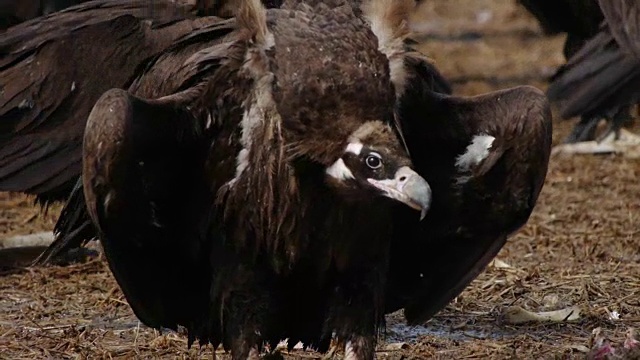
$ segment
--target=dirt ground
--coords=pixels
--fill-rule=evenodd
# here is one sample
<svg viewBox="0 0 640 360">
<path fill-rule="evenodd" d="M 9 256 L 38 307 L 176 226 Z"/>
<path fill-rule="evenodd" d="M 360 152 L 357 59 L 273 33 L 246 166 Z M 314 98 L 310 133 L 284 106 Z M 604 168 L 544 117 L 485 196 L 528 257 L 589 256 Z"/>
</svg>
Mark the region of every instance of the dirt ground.
<svg viewBox="0 0 640 360">
<path fill-rule="evenodd" d="M 397 314 L 390 316 L 387 336 L 380 346 L 379 358 L 424 358 L 447 359 L 483 358 L 508 359 L 583 358 L 589 348 L 592 331 L 597 327 L 615 343 L 623 341 L 627 329 L 640 326 L 640 240 L 638 222 L 640 208 L 639 161 L 617 156 L 552 157 L 546 184 L 528 225 L 512 237 L 498 256 L 499 262 L 491 266 L 450 305 L 424 326 L 410 328 L 402 325 Z M 17 270 L 0 276 L 0 359 L 64 358 L 212 358 L 209 347 L 187 349 L 185 337 L 171 332 L 161 334 L 140 324 L 132 313 L 103 260 L 97 259 L 81 265 Z M 422 48 L 453 83 L 456 93 L 468 95 L 521 84 L 545 88 L 545 79 L 563 60 L 561 52 L 563 37 L 543 37 L 533 19 L 512 0 L 428 0 L 415 15 L 414 28 L 424 34 Z M 51 229 L 60 207 L 55 207 L 43 216 L 31 199 L 20 195 L 2 194 L 0 198 L 0 237 Z M 505 321 L 505 309 L 515 306 L 531 311 L 546 311 L 576 307 L 579 311 L 579 320 L 547 324 L 512 325 Z M 555 121 L 554 143 L 566 136 L 572 123 Z M 316 358 L 312 353 L 296 352 L 288 356 L 295 358 Z"/>
</svg>

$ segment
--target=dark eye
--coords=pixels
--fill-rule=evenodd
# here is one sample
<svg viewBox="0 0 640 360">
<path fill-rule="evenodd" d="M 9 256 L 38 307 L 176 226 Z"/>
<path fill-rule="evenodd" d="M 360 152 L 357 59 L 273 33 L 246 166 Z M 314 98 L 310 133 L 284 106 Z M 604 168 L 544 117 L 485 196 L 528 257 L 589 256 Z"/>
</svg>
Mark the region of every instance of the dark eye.
<svg viewBox="0 0 640 360">
<path fill-rule="evenodd" d="M 380 155 L 376 153 L 370 153 L 367 157 L 365 161 L 367 166 L 372 169 L 377 169 L 381 167 L 382 165 L 382 160 Z"/>
</svg>

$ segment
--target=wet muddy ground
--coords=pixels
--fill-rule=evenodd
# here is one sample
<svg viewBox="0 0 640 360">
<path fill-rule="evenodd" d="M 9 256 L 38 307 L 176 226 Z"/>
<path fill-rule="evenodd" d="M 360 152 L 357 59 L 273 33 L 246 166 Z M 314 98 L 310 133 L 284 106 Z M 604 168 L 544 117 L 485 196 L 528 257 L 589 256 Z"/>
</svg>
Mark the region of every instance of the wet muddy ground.
<svg viewBox="0 0 640 360">
<path fill-rule="evenodd" d="M 525 359 L 582 358 L 589 349 L 592 330 L 599 327 L 614 342 L 622 341 L 628 328 L 640 326 L 640 242 L 638 222 L 640 202 L 639 162 L 621 155 L 553 157 L 546 183 L 535 211 L 527 225 L 510 239 L 494 263 L 452 303 L 424 326 L 410 327 L 403 325 L 400 314 L 389 315 L 387 335 L 380 347 L 379 358 L 521 358 Z M 142 325 L 136 320 L 103 261 L 98 259 L 81 265 L 19 270 L 0 276 L 0 358 L 16 359 L 93 357 L 118 358 L 211 358 L 211 349 L 206 347 L 187 350 L 185 337 L 171 332 L 161 334 Z M 468 95 L 523 84 L 545 88 L 545 79 L 563 60 L 561 52 L 563 37 L 543 37 L 533 19 L 512 0 L 428 0 L 414 16 L 413 27 L 420 34 L 421 49 L 432 57 L 440 70 L 453 82 L 455 93 Z M 20 195 L 1 194 L 0 199 L 0 237 L 52 229 L 59 207 L 54 207 L 43 216 L 31 199 Z M 555 323 L 510 324 L 504 313 L 515 306 L 531 311 L 549 311 L 575 307 L 580 311 L 578 320 Z M 555 144 L 567 134 L 571 123 L 556 121 L 554 139 Z M 315 358 L 315 353 L 294 352 L 292 358 Z"/>
</svg>

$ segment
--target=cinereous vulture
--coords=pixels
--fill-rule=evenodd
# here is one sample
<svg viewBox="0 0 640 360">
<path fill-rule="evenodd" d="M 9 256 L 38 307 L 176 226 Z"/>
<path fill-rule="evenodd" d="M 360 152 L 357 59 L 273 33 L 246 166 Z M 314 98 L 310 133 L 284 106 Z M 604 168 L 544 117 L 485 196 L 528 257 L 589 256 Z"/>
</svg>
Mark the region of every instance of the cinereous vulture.
<svg viewBox="0 0 640 360">
<path fill-rule="evenodd" d="M 186 326 L 190 343 L 197 340 L 230 349 L 234 359 L 256 358 L 264 342 L 274 345 L 284 338 L 326 351 L 333 336 L 344 346 L 346 359 L 373 359 L 377 335 L 384 325 L 384 314 L 402 308 L 409 324 L 421 324 L 446 305 L 476 277 L 503 246 L 508 236 L 527 222 L 546 177 L 551 141 L 551 117 L 546 97 L 534 87 L 518 87 L 473 97 L 456 97 L 435 92 L 429 59 L 407 46 L 408 18 L 415 4 L 408 0 L 326 0 L 286 1 L 282 8 L 266 10 L 257 0 L 242 1 L 236 19 L 218 20 L 190 32 L 139 68 L 127 89 L 108 89 L 96 102 L 87 119 L 82 148 L 82 184 L 66 213 L 87 212 L 102 243 L 109 266 L 137 317 L 151 328 Z"/>
</svg>

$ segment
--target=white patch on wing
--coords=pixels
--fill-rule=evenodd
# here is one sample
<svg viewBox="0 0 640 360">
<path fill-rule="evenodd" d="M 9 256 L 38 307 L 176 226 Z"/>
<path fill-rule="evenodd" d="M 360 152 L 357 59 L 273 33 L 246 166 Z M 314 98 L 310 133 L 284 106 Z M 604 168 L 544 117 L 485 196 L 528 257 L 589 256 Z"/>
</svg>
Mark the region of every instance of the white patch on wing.
<svg viewBox="0 0 640 360">
<path fill-rule="evenodd" d="M 488 156 L 495 137 L 485 134 L 475 136 L 467 147 L 465 153 L 464 153 L 456 158 L 456 165 L 460 171 L 469 171 L 472 167 L 476 166 Z"/>
<path fill-rule="evenodd" d="M 326 173 L 332 177 L 340 181 L 348 179 L 354 179 L 355 177 L 351 171 L 346 165 L 341 158 L 334 163 L 326 169 Z"/>
<path fill-rule="evenodd" d="M 362 143 L 358 142 L 351 142 L 353 143 L 349 143 L 346 148 L 346 152 L 349 152 L 359 156 L 364 146 Z"/>
</svg>

